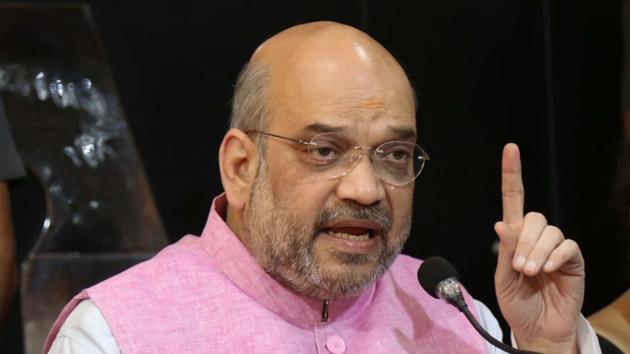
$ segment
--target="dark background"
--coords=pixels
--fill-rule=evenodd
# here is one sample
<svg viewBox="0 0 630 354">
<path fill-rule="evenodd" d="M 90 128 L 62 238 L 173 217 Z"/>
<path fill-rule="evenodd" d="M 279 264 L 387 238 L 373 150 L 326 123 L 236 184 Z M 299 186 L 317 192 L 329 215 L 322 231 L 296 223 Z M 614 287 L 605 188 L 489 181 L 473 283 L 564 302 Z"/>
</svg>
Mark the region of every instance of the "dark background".
<svg viewBox="0 0 630 354">
<path fill-rule="evenodd" d="M 503 144 L 516 141 L 521 146 L 526 192 L 526 210 L 541 211 L 568 236 L 579 241 L 587 262 L 587 288 L 583 313 L 588 314 L 615 298 L 627 287 L 621 267 L 629 249 L 613 237 L 610 207 L 612 172 L 622 133 L 620 96 L 622 57 L 621 14 L 619 1 L 452 0 L 448 1 L 200 1 L 88 1 L 110 62 L 117 88 L 167 232 L 173 241 L 188 233 L 200 234 L 213 197 L 222 191 L 217 166 L 218 146 L 227 127 L 229 103 L 236 75 L 258 44 L 283 29 L 299 23 L 318 20 L 334 20 L 363 29 L 390 50 L 403 64 L 419 93 L 419 142 L 432 157 L 416 184 L 413 232 L 405 252 L 420 258 L 440 254 L 456 264 L 469 291 L 499 314 L 494 298 L 493 277 L 495 263 L 493 223 L 500 218 L 500 157 Z"/>
</svg>

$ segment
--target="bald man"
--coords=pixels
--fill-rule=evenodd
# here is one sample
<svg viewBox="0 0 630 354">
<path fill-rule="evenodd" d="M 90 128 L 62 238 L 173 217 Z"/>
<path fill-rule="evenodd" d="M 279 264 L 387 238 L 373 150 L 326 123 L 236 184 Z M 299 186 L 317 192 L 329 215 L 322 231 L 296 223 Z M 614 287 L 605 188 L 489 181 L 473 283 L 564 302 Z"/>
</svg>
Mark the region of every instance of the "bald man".
<svg viewBox="0 0 630 354">
<path fill-rule="evenodd" d="M 152 259 L 82 292 L 68 304 L 51 330 L 45 350 L 54 353 L 102 352 L 111 353 L 204 353 L 494 353 L 457 310 L 421 291 L 415 276 L 421 261 L 398 254 L 409 236 L 414 182 L 430 157 L 417 143 L 414 95 L 407 77 L 395 59 L 369 36 L 351 27 L 328 22 L 299 25 L 277 34 L 259 47 L 239 77 L 235 91 L 230 129 L 225 135 L 219 151 L 220 172 L 225 193 L 216 198 L 201 237 L 188 235 Z M 515 144 L 506 145 L 503 156 L 503 220 L 494 225 L 501 242 L 495 285 L 501 308 L 519 347 L 549 353 L 598 353 L 598 345 L 588 324 L 580 314 L 584 288 L 584 263 L 579 248 L 537 213 L 524 214 L 519 152 Z M 501 337 L 499 326 L 486 307 L 464 294 L 473 313 L 495 337 Z"/>
</svg>

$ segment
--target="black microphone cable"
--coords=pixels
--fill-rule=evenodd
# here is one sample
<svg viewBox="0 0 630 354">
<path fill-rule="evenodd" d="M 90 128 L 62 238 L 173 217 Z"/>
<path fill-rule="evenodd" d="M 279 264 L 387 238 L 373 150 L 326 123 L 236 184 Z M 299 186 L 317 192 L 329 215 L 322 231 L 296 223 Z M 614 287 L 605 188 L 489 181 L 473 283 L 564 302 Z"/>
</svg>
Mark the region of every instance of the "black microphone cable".
<svg viewBox="0 0 630 354">
<path fill-rule="evenodd" d="M 480 335 L 494 346 L 506 352 L 516 354 L 544 354 L 542 353 L 523 350 L 510 347 L 493 337 L 483 328 L 472 314 L 461 293 L 459 280 L 457 280 L 458 274 L 454 267 L 446 260 L 440 257 L 432 257 L 425 260 L 420 267 L 417 274 L 419 283 L 426 292 L 435 298 L 441 299 L 452 305 L 462 312 Z"/>
</svg>

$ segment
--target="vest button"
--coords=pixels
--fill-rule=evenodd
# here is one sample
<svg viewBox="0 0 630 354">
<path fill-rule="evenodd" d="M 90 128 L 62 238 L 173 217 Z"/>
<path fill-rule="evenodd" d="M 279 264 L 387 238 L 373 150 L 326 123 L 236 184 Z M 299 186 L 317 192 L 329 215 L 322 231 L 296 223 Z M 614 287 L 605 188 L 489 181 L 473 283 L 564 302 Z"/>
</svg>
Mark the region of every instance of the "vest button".
<svg viewBox="0 0 630 354">
<path fill-rule="evenodd" d="M 345 352 L 346 348 L 345 341 L 344 343 L 343 339 L 336 335 L 333 335 L 327 338 L 326 347 L 331 353 L 336 354 L 341 354 Z"/>
</svg>

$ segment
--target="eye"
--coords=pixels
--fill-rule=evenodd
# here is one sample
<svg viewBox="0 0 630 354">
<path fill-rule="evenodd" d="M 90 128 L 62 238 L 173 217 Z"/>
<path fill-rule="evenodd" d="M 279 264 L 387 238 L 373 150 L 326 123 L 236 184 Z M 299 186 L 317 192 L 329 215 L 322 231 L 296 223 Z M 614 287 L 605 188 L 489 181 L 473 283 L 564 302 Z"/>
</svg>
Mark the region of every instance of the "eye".
<svg viewBox="0 0 630 354">
<path fill-rule="evenodd" d="M 316 141 L 314 146 L 309 147 L 308 152 L 308 156 L 310 160 L 316 163 L 322 164 L 326 164 L 331 163 L 336 161 L 340 158 L 343 153 L 343 149 L 340 148 L 336 143 L 328 141 Z"/>
<path fill-rule="evenodd" d="M 316 162 L 325 163 L 336 161 L 342 153 L 340 149 L 331 144 L 317 143 L 317 145 L 309 148 L 308 153 L 309 158 L 310 158 Z"/>
<path fill-rule="evenodd" d="M 396 146 L 391 146 L 386 149 L 381 149 L 379 150 L 382 160 L 389 163 L 395 163 L 397 164 L 406 163 L 412 158 L 412 154 L 408 146 L 402 145 L 394 145 Z"/>
<path fill-rule="evenodd" d="M 395 151 L 391 151 L 387 156 L 387 158 L 392 160 L 399 161 L 406 161 L 410 156 L 408 152 L 406 151 L 401 150 L 397 150 Z"/>
<path fill-rule="evenodd" d="M 314 158 L 323 158 L 323 159 L 327 158 L 331 158 L 335 153 L 335 152 L 332 148 L 328 147 L 318 147 L 320 148 L 316 148 L 312 149 L 311 154 L 312 154 Z"/>
</svg>

